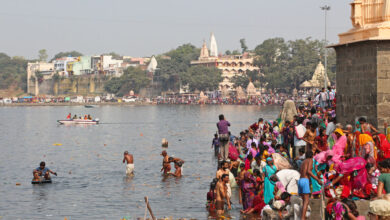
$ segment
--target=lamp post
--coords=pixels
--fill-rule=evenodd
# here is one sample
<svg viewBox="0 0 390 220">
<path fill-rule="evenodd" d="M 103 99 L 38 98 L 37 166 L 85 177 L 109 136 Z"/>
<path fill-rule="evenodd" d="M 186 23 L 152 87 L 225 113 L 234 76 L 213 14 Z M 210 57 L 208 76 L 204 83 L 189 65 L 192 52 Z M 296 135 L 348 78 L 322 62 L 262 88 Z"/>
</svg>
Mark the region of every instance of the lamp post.
<svg viewBox="0 0 390 220">
<path fill-rule="evenodd" d="M 324 51 L 325 49 L 325 54 L 324 71 L 324 87 L 326 90 L 327 86 L 327 55 L 328 55 L 326 45 L 327 47 L 327 13 L 331 8 L 330 6 L 326 5 L 323 6 L 319 8 L 325 12 L 325 46 Z"/>
</svg>

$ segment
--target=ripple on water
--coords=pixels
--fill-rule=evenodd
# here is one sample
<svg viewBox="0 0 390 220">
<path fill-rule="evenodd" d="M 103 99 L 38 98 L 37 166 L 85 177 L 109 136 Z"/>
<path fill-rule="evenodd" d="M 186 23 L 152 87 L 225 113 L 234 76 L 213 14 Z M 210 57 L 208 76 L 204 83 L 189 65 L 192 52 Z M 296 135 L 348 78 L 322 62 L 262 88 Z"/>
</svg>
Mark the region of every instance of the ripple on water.
<svg viewBox="0 0 390 220">
<path fill-rule="evenodd" d="M 2 151 L 0 155 L 0 172 L 2 176 L 0 187 L 0 215 L 5 219 L 70 219 L 119 219 L 125 215 L 132 218 L 144 216 L 144 196 L 148 196 L 153 210 L 158 217 L 167 216 L 204 219 L 208 216 L 204 205 L 209 184 L 216 172 L 216 162 L 212 155 L 211 142 L 213 135 L 216 131 L 216 123 L 219 114 L 223 113 L 232 124 L 231 131 L 236 134 L 258 118 L 274 119 L 279 112 L 279 108 L 272 107 L 262 108 L 254 106 L 104 106 L 88 109 L 82 106 L 65 106 L 61 107 L 0 107 L 0 144 Z M 169 142 L 168 153 L 186 160 L 184 167 L 184 177 L 180 179 L 162 177 L 159 171 L 161 167 L 161 138 L 166 138 Z M 77 115 L 90 114 L 101 119 L 102 124 L 97 126 L 58 126 L 56 120 L 64 117 L 70 112 Z M 53 177 L 53 184 L 39 185 L 31 185 L 32 171 L 42 160 L 46 161 L 49 168 L 57 172 L 59 177 Z M 135 162 L 135 177 L 125 177 L 125 167 L 122 163 L 123 150 L 127 150 L 134 154 Z M 231 213 L 233 217 L 239 218 L 239 205 L 234 203 Z M 22 184 L 16 187 L 16 181 Z M 62 145 L 52 145 L 57 143 Z"/>
</svg>

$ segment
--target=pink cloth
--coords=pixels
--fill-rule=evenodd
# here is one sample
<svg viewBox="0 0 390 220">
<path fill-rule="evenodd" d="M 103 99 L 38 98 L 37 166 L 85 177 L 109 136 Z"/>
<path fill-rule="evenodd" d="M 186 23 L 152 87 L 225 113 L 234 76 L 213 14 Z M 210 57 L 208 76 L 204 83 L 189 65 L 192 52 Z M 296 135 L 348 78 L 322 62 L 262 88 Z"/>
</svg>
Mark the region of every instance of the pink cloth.
<svg viewBox="0 0 390 220">
<path fill-rule="evenodd" d="M 345 174 L 350 173 L 354 171 L 359 170 L 363 168 L 365 168 L 367 162 L 363 159 L 365 158 L 358 157 L 354 157 L 354 158 L 349 159 L 341 163 L 340 163 L 335 167 L 336 171 L 342 174 Z"/>
<path fill-rule="evenodd" d="M 287 169 L 291 169 L 291 166 L 288 160 L 280 154 L 278 153 L 273 153 L 272 156 L 274 163 L 274 164 L 278 170 Z"/>
<path fill-rule="evenodd" d="M 341 159 L 341 158 L 344 154 L 344 150 L 346 146 L 347 140 L 346 136 L 341 136 L 337 141 L 333 147 L 332 150 L 334 154 L 332 160 L 337 164 L 342 162 Z"/>
<path fill-rule="evenodd" d="M 334 154 L 332 150 L 326 150 L 328 151 L 323 151 L 315 155 L 314 158 L 319 164 L 326 163 L 327 163 L 327 157 L 330 156 L 334 156 Z"/>
</svg>

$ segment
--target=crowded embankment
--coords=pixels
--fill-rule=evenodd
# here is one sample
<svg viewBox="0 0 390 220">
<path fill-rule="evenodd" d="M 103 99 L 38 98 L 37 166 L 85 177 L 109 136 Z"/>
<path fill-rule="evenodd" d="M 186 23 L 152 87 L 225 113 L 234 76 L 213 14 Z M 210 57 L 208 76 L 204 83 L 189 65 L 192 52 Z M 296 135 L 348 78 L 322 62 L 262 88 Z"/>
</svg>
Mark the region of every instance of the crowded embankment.
<svg viewBox="0 0 390 220">
<path fill-rule="evenodd" d="M 291 99 L 285 102 L 278 118 L 274 121 L 261 118 L 241 131 L 239 135 L 235 136 L 229 132 L 230 122 L 221 114 L 217 125 L 218 131 L 212 142 L 212 147 L 219 162 L 215 177 L 210 184 L 210 190 L 207 194 L 207 208 L 211 216 L 222 218 L 229 217 L 229 211 L 233 204 L 240 204 L 242 215 L 258 219 L 306 219 L 310 217 L 312 208 L 308 204 L 313 200 L 320 200 L 321 219 L 363 219 L 367 217 L 374 219 L 387 219 L 390 215 L 390 160 L 389 126 L 385 124 L 385 132 L 381 133 L 363 117 L 358 118 L 354 124 L 337 124 L 335 91 L 322 89 L 313 99 L 309 98 L 307 102 L 297 105 Z M 356 201 L 367 201 L 369 212 L 364 212 L 357 209 Z M 239 196 L 238 201 L 232 201 L 232 191 L 238 191 Z"/>
</svg>

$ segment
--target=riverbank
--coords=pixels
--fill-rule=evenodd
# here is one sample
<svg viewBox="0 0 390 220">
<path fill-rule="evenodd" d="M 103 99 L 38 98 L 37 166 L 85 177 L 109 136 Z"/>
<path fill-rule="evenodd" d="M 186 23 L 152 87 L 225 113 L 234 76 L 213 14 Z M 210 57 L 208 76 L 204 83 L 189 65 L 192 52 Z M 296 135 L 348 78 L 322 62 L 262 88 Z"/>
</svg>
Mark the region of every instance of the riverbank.
<svg viewBox="0 0 390 220">
<path fill-rule="evenodd" d="M 58 103 L 14 103 L 4 104 L 0 104 L 0 107 L 10 107 L 35 106 L 91 106 L 110 105 L 117 106 L 122 105 L 126 106 L 127 105 L 155 105 L 155 104 L 147 102 L 109 102 L 89 103 L 75 103 L 65 102 L 62 102 Z"/>
</svg>

